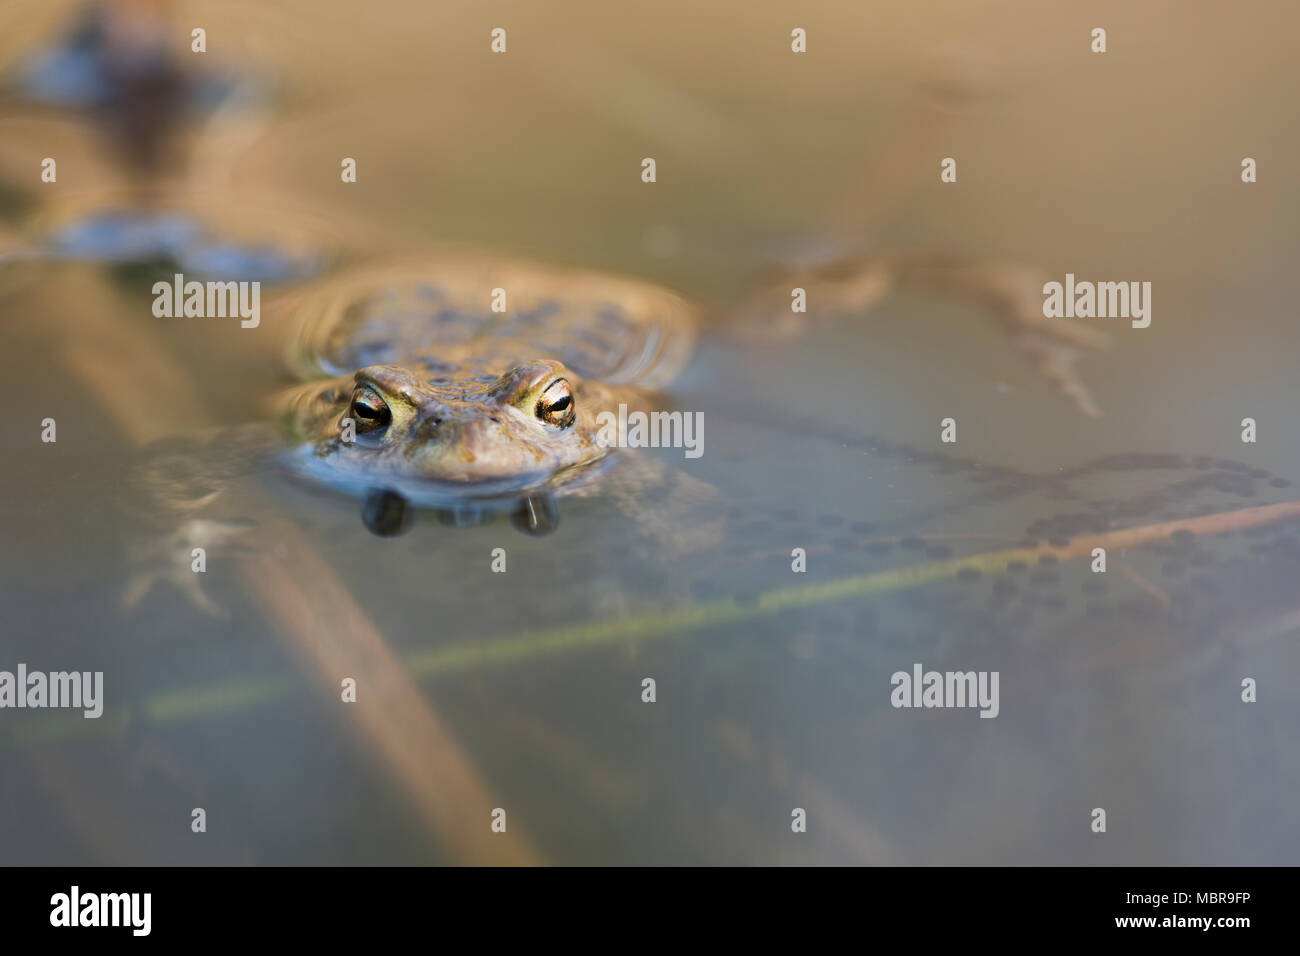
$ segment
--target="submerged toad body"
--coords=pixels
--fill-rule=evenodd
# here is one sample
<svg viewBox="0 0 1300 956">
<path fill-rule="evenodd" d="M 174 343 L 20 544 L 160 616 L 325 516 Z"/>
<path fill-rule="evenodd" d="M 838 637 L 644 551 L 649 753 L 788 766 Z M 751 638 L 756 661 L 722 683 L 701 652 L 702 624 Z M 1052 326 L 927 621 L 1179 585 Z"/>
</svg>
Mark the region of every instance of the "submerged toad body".
<svg viewBox="0 0 1300 956">
<path fill-rule="evenodd" d="M 362 520 L 370 531 L 387 537 L 407 529 L 411 505 L 429 508 L 451 524 L 476 524 L 507 510 L 517 528 L 532 535 L 555 528 L 558 497 L 600 495 L 631 519 L 627 529 L 668 564 L 722 541 L 719 490 L 651 455 L 617 456 L 602 441 L 602 413 L 663 410 L 662 389 L 672 383 L 693 354 L 698 312 L 692 304 L 662 287 L 633 279 L 466 254 L 441 254 L 431 259 L 334 276 L 287 295 L 273 314 L 296 329 L 291 364 L 303 382 L 278 396 L 277 417 L 288 436 L 287 458 L 294 472 L 362 499 Z M 864 260 L 795 276 L 743 302 L 736 327 L 788 332 L 791 316 L 784 287 L 795 281 L 821 304 L 821 314 L 859 315 L 896 284 L 918 283 L 978 297 L 1083 412 L 1091 399 L 1068 371 L 1074 348 L 1091 343 L 1076 326 L 1045 324 L 1035 305 L 1035 277 L 1025 272 L 921 256 Z M 257 481 L 270 430 L 255 425 L 161 451 L 141 468 L 149 510 L 163 526 L 156 540 L 146 535 L 127 600 L 135 602 L 160 578 L 170 579 L 206 607 L 190 562 L 194 548 L 249 546 L 249 495 L 228 490 L 237 482 Z M 772 302 L 784 304 L 784 317 L 765 310 Z"/>
<path fill-rule="evenodd" d="M 293 464 L 313 479 L 364 494 L 382 490 L 421 504 L 446 505 L 469 499 L 510 498 L 533 493 L 564 494 L 580 486 L 611 451 L 600 435 L 600 413 L 654 404 L 654 390 L 671 382 L 692 354 L 695 311 L 679 296 L 648 283 L 585 272 L 560 270 L 505 260 L 455 258 L 336 279 L 318 285 L 293 301 L 298 323 L 294 365 L 301 371 L 331 376 L 299 386 L 283 396 L 280 411 L 295 446 Z"/>
</svg>

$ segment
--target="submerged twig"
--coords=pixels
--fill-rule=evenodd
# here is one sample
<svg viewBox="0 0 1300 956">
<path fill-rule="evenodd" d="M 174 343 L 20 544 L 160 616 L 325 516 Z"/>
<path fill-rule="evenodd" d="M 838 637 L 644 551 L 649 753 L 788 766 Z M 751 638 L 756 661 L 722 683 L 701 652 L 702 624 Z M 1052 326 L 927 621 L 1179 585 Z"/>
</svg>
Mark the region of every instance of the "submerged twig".
<svg viewBox="0 0 1300 956">
<path fill-rule="evenodd" d="M 241 567 L 247 585 L 257 594 L 283 630 L 292 636 L 295 652 L 337 694 L 344 678 L 356 680 L 356 702 L 340 705 L 342 715 L 357 714 L 364 739 L 375 745 L 441 840 L 454 850 L 455 858 L 482 863 L 508 864 L 537 863 L 537 854 L 516 827 L 507 838 L 490 830 L 491 812 L 499 804 L 459 744 L 342 581 L 301 531 L 287 521 L 276 521 L 270 535 L 286 550 L 282 555 L 262 555 Z"/>
<path fill-rule="evenodd" d="M 308 674 L 336 689 L 344 676 L 358 679 L 357 702 L 352 706 L 368 742 L 376 748 L 439 840 L 460 859 L 496 863 L 534 863 L 538 856 L 516 823 L 507 839 L 490 831 L 490 812 L 499 804 L 425 696 L 418 691 L 385 640 L 355 602 L 347 586 L 295 526 L 279 520 L 271 536 L 287 549 L 285 560 L 265 556 L 240 564 L 249 588 L 260 597 L 289 639 L 288 644 L 309 667 Z M 151 390 L 164 381 L 173 412 L 180 408 L 184 421 L 206 423 L 206 409 L 169 354 L 155 347 L 138 327 L 108 323 L 91 309 L 79 325 L 60 330 L 61 356 L 71 377 L 99 399 L 131 444 L 143 445 L 165 433 L 155 425 L 173 416 L 140 416 L 137 410 L 152 406 Z M 289 682 L 272 680 L 221 685 L 147 697 L 139 707 L 108 712 L 96 721 L 47 720 L 11 734 L 27 742 L 119 730 L 133 718 L 160 724 L 283 697 Z M 91 334 L 95 350 L 76 345 L 77 337 Z M 136 374 L 122 374 L 129 353 Z M 123 337 L 131 347 L 128 354 L 120 351 Z"/>
</svg>

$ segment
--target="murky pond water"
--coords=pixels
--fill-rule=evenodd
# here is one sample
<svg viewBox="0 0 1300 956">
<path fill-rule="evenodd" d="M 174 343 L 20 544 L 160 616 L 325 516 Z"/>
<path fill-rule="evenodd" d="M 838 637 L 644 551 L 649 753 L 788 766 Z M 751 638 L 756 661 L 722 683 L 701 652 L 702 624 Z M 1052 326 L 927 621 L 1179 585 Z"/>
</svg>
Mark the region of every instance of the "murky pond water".
<svg viewBox="0 0 1300 956">
<path fill-rule="evenodd" d="M 306 1 L 188 6 L 117 5 L 123 35 L 172 59 L 164 96 L 136 73 L 51 56 L 81 14 L 74 3 L 8 3 L 0 14 L 0 294 L 7 389 L 1 669 L 104 671 L 104 717 L 4 709 L 0 722 L 0 861 L 8 863 L 1293 863 L 1297 850 L 1300 509 L 1300 439 L 1295 428 L 1296 192 L 1284 164 L 1299 146 L 1284 83 L 1294 17 L 1262 4 L 1232 16 L 1213 4 L 1114 5 L 1101 11 L 1113 50 L 1089 54 L 1088 24 L 1023 1 L 986 8 L 829 3 L 793 16 L 778 5 L 500 6 L 488 12 L 395 1 L 377 11 Z M 704 451 L 628 449 L 639 479 L 560 499 L 551 534 L 524 535 L 506 518 L 414 508 L 402 535 L 371 534 L 359 498 L 296 475 L 264 444 L 296 298 L 315 281 L 440 251 L 445 243 L 656 281 L 702 304 L 701 341 L 664 401 L 704 419 Z M 1066 354 L 1029 340 L 984 297 L 904 286 L 869 310 L 831 318 L 815 306 L 795 330 L 755 306 L 752 289 L 771 264 L 854 257 L 866 250 L 923 250 L 1094 281 L 1150 281 L 1151 327 L 1116 319 L 1075 319 L 1109 342 L 1069 363 L 1102 414 L 1088 416 L 1049 372 Z M 175 274 L 262 282 L 262 319 L 155 317 L 153 284 Z M 923 670 L 998 672 L 998 711 L 892 707 L 891 676 Z M 791 27 L 808 29 L 809 53 L 790 54 Z M 189 570 L 192 543 L 209 549 L 204 575 Z M 1259 183 L 1240 182 L 1241 157 L 1259 160 Z M 188 52 L 192 27 L 207 29 L 208 54 Z M 957 158 L 958 182 L 939 183 L 939 160 Z M 504 24 L 509 52 L 490 53 L 490 30 Z M 340 681 L 357 679 L 357 703 L 340 701 Z M 356 159 L 357 182 L 340 182 L 342 158 Z M 656 158 L 657 182 L 641 182 L 642 158 Z M 57 182 L 40 181 L 43 158 L 57 159 Z M 1243 679 L 1258 681 L 1258 703 L 1242 703 Z M 100 82 L 121 94 L 86 102 Z"/>
</svg>

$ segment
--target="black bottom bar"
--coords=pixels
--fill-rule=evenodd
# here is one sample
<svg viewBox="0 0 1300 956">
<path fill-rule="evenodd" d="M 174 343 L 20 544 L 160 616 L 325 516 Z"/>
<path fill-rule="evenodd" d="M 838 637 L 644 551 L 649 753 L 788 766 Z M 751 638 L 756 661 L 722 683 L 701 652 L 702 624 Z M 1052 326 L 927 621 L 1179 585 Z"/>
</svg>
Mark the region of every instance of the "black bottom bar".
<svg viewBox="0 0 1300 956">
<path fill-rule="evenodd" d="M 846 931 L 858 939 L 886 939 L 899 934 L 928 944 L 946 939 L 987 942 L 1105 937 L 1149 942 L 1201 938 L 1227 943 L 1282 934 L 1288 925 L 1293 871 L 1282 869 L 725 869 L 283 869 L 50 869 L 1 869 L 0 917 L 6 941 L 69 936 L 84 944 L 112 938 L 214 943 L 276 940 L 337 945 L 341 940 L 397 941 L 413 932 L 452 931 L 494 943 L 512 931 L 539 942 L 548 937 L 658 938 L 680 926 L 734 936 L 769 933 L 778 923 L 799 935 Z"/>
</svg>

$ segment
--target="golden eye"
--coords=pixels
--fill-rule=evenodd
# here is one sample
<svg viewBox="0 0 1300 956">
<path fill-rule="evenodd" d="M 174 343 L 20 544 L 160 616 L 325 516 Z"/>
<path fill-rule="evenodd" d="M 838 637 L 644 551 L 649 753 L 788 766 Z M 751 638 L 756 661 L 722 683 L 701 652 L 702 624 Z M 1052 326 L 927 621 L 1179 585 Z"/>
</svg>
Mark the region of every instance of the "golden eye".
<svg viewBox="0 0 1300 956">
<path fill-rule="evenodd" d="M 548 424 L 561 428 L 566 428 L 572 425 L 576 417 L 576 408 L 570 384 L 564 379 L 557 379 L 544 390 L 535 406 L 535 413 L 538 418 Z"/>
<path fill-rule="evenodd" d="M 386 402 L 376 390 L 369 386 L 358 386 L 353 392 L 350 408 L 350 415 L 353 419 L 358 433 L 373 432 L 387 427 L 391 420 L 391 412 Z"/>
</svg>

